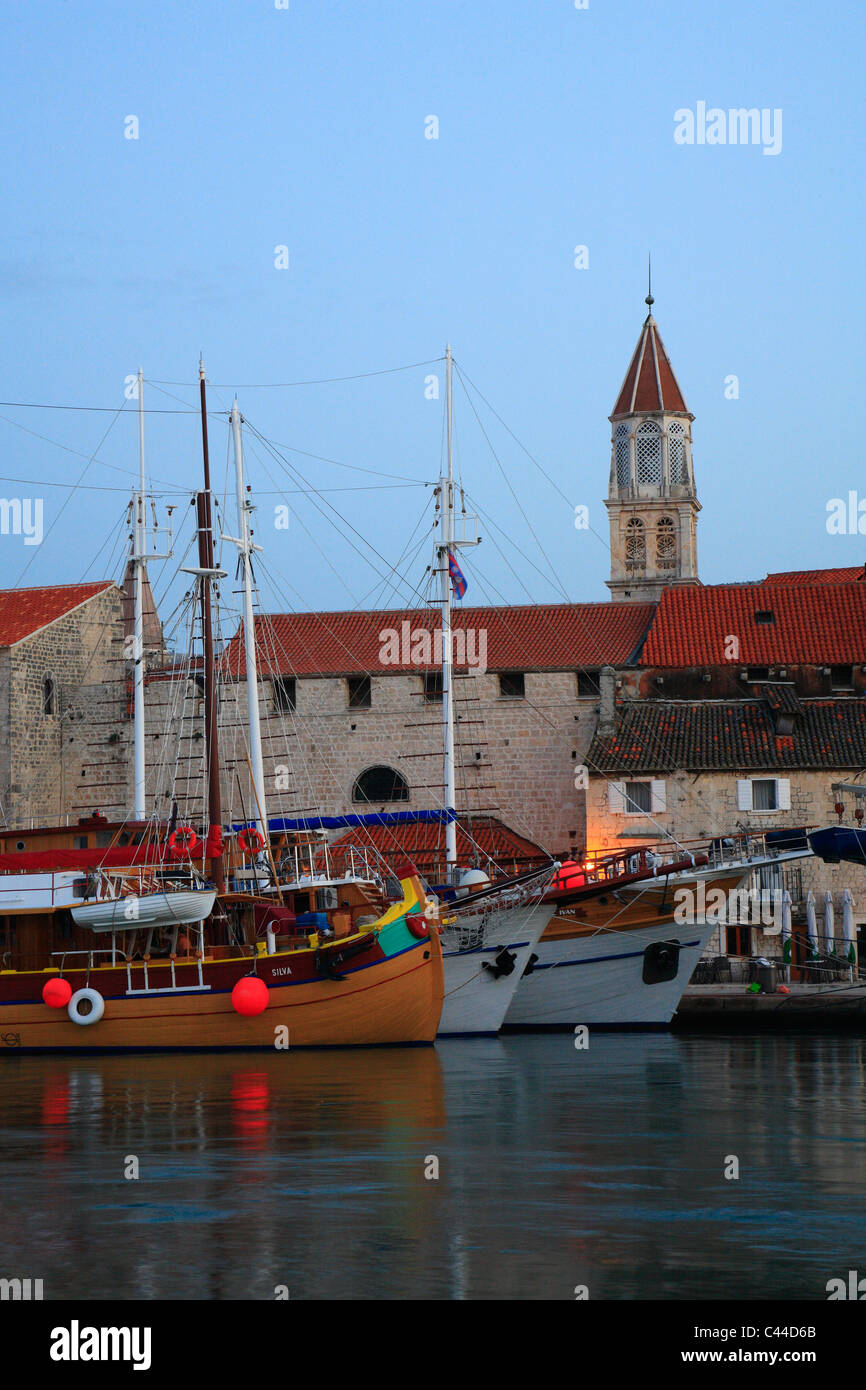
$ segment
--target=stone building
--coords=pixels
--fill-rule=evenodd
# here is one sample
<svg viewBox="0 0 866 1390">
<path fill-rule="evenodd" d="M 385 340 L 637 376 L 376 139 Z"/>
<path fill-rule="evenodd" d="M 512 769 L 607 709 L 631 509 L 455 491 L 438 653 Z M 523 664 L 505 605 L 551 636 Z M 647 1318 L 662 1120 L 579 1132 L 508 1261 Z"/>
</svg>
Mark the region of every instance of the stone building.
<svg viewBox="0 0 866 1390">
<path fill-rule="evenodd" d="M 693 471 L 691 427 L 694 417 L 687 407 L 651 311 L 652 295 L 645 301 L 650 308 L 611 416 L 612 436 L 609 493 L 606 503 L 610 528 L 611 576 L 608 583 L 613 601 L 658 599 L 666 586 L 697 585 L 697 514 L 700 510 Z"/>
</svg>

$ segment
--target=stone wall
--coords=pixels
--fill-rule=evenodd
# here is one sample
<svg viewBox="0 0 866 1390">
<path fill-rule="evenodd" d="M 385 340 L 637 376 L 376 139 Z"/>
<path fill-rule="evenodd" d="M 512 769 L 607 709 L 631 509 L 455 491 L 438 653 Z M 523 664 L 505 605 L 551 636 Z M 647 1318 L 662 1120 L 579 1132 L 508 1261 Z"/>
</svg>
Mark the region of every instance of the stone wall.
<svg viewBox="0 0 866 1390">
<path fill-rule="evenodd" d="M 81 783 L 123 783 L 128 773 L 122 757 L 114 768 L 96 765 L 111 761 L 113 749 L 120 742 L 125 713 L 125 672 L 123 662 L 122 591 L 114 585 L 56 621 L 6 650 L 0 663 L 0 699 L 4 733 L 0 738 L 0 774 L 8 824 L 17 826 L 50 823 L 84 814 L 88 806 L 104 807 L 116 791 L 91 801 L 81 790 Z M 44 711 L 46 678 L 53 681 L 53 712 Z"/>
<path fill-rule="evenodd" d="M 370 809 L 428 808 L 442 805 L 442 705 L 424 700 L 422 674 L 373 675 L 370 708 L 349 708 L 347 681 L 337 677 L 297 679 L 297 710 L 276 712 L 270 683 L 266 682 L 259 699 L 269 814 L 334 814 Z M 502 697 L 497 673 L 458 675 L 455 685 L 458 811 L 489 812 L 558 854 L 584 842 L 584 795 L 574 779 L 594 731 L 598 700 L 578 698 L 575 672 L 526 673 L 524 699 Z M 147 683 L 149 794 L 167 809 L 174 751 L 182 725 L 180 771 L 190 770 L 186 816 L 201 819 L 201 760 L 204 741 L 194 738 L 194 727 L 201 728 L 201 698 L 193 682 L 159 679 Z M 220 708 L 224 819 L 254 815 L 244 748 L 247 719 L 246 682 L 223 687 Z M 352 801 L 353 785 L 362 771 L 381 763 L 401 773 L 410 787 L 410 801 L 367 807 Z"/>
</svg>

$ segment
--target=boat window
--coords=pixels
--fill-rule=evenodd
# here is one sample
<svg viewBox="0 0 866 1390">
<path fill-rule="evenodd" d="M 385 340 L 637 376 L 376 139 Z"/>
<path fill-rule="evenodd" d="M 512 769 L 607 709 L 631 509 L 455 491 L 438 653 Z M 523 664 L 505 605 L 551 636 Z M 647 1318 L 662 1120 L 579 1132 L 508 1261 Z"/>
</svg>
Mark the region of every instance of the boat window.
<svg viewBox="0 0 866 1390">
<path fill-rule="evenodd" d="M 108 831 L 97 832 L 96 841 L 97 847 L 106 847 L 110 846 L 113 837 L 112 832 Z"/>
<path fill-rule="evenodd" d="M 72 885 L 73 897 L 77 899 L 83 899 L 86 897 L 87 879 L 83 877 L 74 880 Z"/>
<path fill-rule="evenodd" d="M 73 838 L 73 849 L 88 849 L 88 835 L 80 835 Z"/>
<path fill-rule="evenodd" d="M 398 771 L 386 766 L 375 766 L 368 769 L 360 775 L 354 784 L 352 798 L 354 802 L 362 802 L 379 803 L 393 801 L 409 801 L 409 788 L 405 778 Z"/>
</svg>

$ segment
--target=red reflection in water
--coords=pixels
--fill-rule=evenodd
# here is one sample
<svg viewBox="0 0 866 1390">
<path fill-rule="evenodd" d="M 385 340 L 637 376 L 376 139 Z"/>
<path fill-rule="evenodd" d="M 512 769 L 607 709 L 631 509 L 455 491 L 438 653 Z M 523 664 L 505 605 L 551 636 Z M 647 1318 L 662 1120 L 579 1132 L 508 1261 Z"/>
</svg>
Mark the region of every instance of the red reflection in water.
<svg viewBox="0 0 866 1390">
<path fill-rule="evenodd" d="M 65 1156 L 68 1150 L 68 1125 L 70 1105 L 70 1087 L 68 1075 L 59 1074 L 47 1077 L 41 1099 L 41 1123 L 46 1131 L 44 1136 L 46 1157 L 60 1158 Z"/>
<path fill-rule="evenodd" d="M 233 1077 L 231 1095 L 233 1129 L 235 1134 L 242 1139 L 247 1147 L 262 1148 L 266 1140 L 271 1099 L 267 1074 L 260 1071 L 241 1071 Z"/>
</svg>

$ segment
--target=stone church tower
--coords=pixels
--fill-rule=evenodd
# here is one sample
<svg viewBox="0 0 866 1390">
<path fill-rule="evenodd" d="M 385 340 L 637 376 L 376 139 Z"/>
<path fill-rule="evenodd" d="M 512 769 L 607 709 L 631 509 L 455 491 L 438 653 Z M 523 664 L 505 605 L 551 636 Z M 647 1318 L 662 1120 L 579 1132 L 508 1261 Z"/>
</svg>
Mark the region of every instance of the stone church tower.
<svg viewBox="0 0 866 1390">
<path fill-rule="evenodd" d="M 697 584 L 696 520 L 700 505 L 696 494 L 692 463 L 691 425 L 692 419 L 664 348 L 651 309 L 653 298 L 650 293 L 645 300 L 650 309 L 612 414 L 612 450 L 609 493 L 606 503 L 609 513 L 611 548 L 611 577 L 608 582 L 612 600 L 657 601 L 666 585 Z"/>
</svg>

